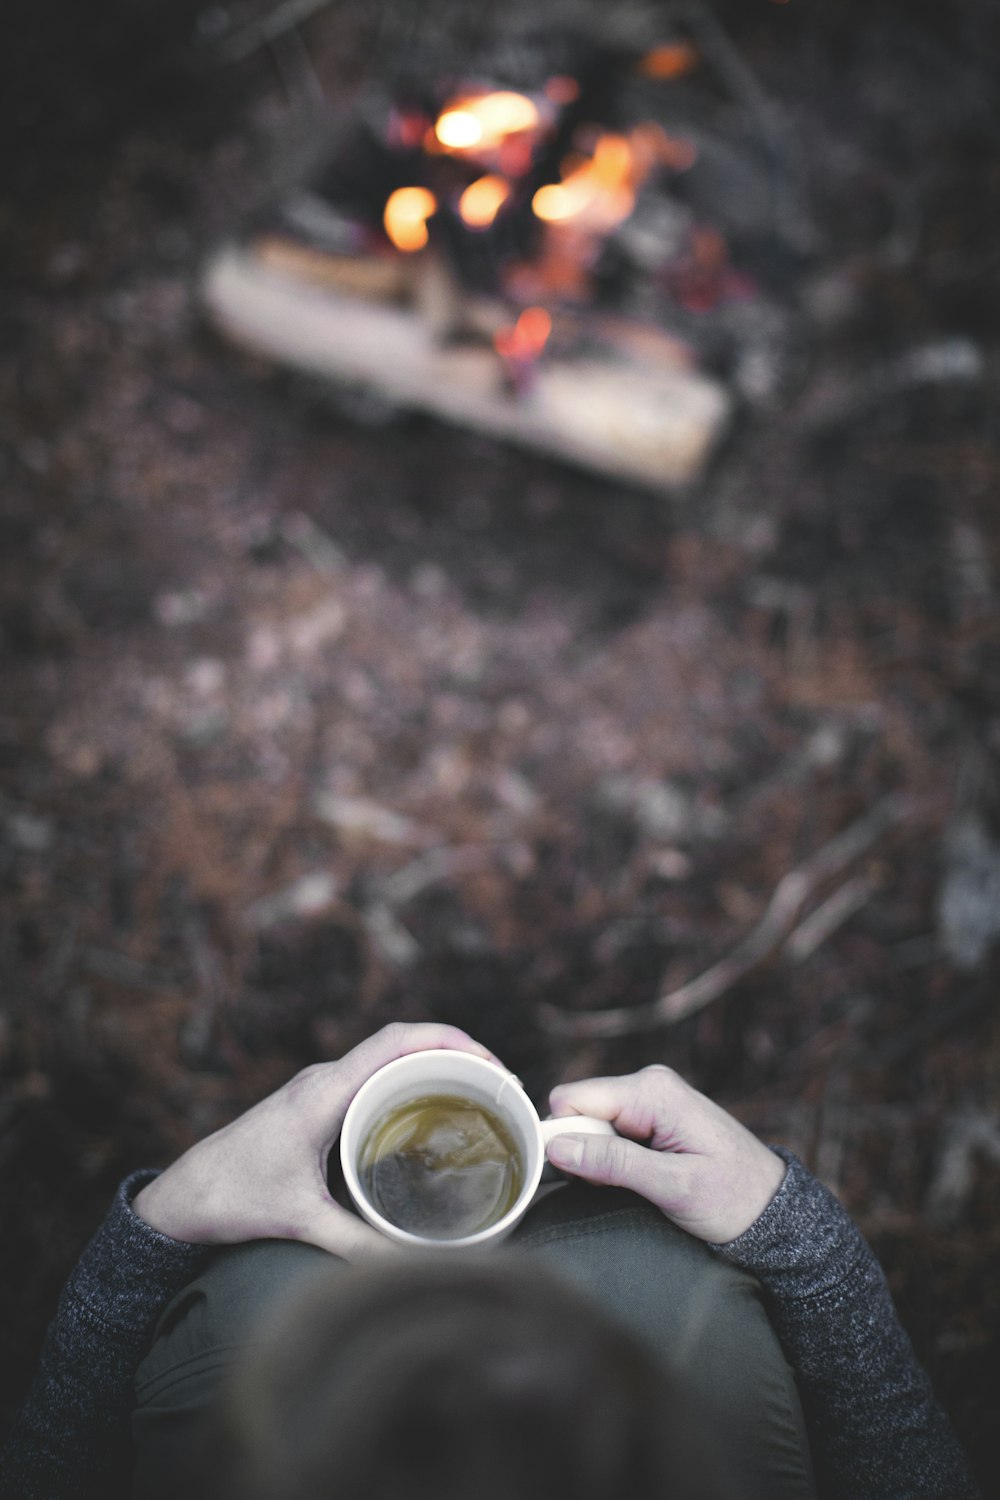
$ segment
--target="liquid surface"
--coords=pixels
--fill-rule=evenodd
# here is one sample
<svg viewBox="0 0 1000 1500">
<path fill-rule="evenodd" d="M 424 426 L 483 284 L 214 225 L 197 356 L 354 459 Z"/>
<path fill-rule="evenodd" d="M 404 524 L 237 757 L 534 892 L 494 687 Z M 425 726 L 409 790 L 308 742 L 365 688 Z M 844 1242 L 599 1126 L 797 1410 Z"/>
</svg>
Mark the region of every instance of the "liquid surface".
<svg viewBox="0 0 1000 1500">
<path fill-rule="evenodd" d="M 359 1162 L 359 1179 L 370 1202 L 383 1217 L 402 1229 L 429 1239 L 450 1240 L 473 1234 L 499 1221 L 516 1202 L 523 1182 L 523 1164 L 515 1140 L 505 1123 L 489 1109 L 465 1097 L 438 1095 L 418 1098 L 396 1107 L 373 1127 L 362 1147 Z"/>
</svg>

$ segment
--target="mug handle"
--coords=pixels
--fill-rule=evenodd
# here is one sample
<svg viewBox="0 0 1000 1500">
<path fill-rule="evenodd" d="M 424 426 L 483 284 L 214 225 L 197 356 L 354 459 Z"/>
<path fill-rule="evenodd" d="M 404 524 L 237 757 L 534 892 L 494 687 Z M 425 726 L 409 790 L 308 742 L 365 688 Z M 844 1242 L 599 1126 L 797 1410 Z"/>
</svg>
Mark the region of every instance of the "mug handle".
<svg viewBox="0 0 1000 1500">
<path fill-rule="evenodd" d="M 540 1121 L 543 1143 L 547 1145 L 552 1138 L 560 1134 L 575 1133 L 602 1135 L 616 1135 L 617 1133 L 611 1123 L 594 1117 L 572 1115 L 558 1118 L 550 1117 Z M 546 1160 L 542 1173 L 540 1187 L 557 1186 L 570 1180 L 566 1175 Z"/>
</svg>

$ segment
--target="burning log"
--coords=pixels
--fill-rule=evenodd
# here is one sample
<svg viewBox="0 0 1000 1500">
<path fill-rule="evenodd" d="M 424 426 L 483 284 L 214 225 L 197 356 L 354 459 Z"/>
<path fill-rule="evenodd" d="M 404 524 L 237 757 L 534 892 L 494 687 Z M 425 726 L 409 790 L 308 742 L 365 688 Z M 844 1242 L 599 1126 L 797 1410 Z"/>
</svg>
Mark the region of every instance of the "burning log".
<svg viewBox="0 0 1000 1500">
<path fill-rule="evenodd" d="M 700 319 L 756 294 L 755 282 L 734 264 L 729 241 L 673 194 L 673 184 L 698 162 L 700 147 L 690 136 L 653 118 L 627 119 L 627 81 L 657 90 L 697 69 L 701 57 L 695 41 L 676 35 L 657 46 L 575 44 L 573 74 L 555 69 L 532 82 L 471 80 L 441 90 L 412 84 L 389 99 L 372 100 L 339 127 L 330 157 L 310 189 L 283 207 L 282 224 L 258 230 L 247 247 L 228 247 L 211 260 L 202 288 L 210 316 L 230 337 L 262 354 L 336 380 L 360 384 L 387 398 L 663 491 L 694 480 L 726 425 L 732 402 L 721 381 L 695 368 Z"/>
<path fill-rule="evenodd" d="M 424 321 L 407 308 L 307 287 L 235 247 L 215 257 L 204 281 L 204 297 L 212 318 L 237 344 L 328 378 L 374 388 L 391 400 L 660 491 L 694 480 L 729 416 L 729 399 L 721 385 L 685 365 L 674 344 L 674 362 L 664 359 L 665 340 L 653 360 L 640 337 L 631 362 L 617 351 L 533 362 L 526 345 L 506 346 L 506 357 L 487 344 L 440 343 Z"/>
</svg>

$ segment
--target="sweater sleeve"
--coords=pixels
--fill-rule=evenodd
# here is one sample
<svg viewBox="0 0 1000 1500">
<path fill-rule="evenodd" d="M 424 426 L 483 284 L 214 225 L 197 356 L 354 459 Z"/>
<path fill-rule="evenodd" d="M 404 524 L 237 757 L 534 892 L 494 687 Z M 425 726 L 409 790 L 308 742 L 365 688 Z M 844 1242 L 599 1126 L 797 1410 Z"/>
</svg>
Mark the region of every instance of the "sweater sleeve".
<svg viewBox="0 0 1000 1500">
<path fill-rule="evenodd" d="M 132 1403 L 132 1379 L 155 1320 L 163 1305 L 193 1276 L 210 1253 L 206 1247 L 177 1242 L 152 1229 L 131 1208 L 132 1199 L 157 1173 L 141 1170 L 122 1181 L 108 1215 L 86 1247 L 61 1294 L 56 1314 L 47 1332 L 36 1377 L 0 1456 L 0 1495 L 5 1500 L 105 1500 L 128 1492 L 131 1457 L 128 1422 Z"/>
<path fill-rule="evenodd" d="M 976 1500 L 979 1495 L 961 1447 L 898 1320 L 886 1280 L 870 1248 L 842 1206 L 791 1152 L 776 1150 L 789 1166 L 783 1184 L 763 1215 L 736 1240 L 712 1247 L 727 1259 L 754 1274 L 763 1287 L 771 1318 L 799 1381 L 821 1494 L 825 1500 Z"/>
</svg>

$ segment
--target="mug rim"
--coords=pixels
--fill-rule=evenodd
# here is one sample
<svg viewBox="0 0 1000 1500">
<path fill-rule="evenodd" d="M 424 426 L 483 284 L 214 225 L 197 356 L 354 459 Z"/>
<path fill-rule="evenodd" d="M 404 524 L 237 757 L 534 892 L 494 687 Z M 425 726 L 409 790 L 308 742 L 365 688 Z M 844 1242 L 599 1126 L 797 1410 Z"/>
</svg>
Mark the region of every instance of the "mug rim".
<svg viewBox="0 0 1000 1500">
<path fill-rule="evenodd" d="M 489 1243 L 509 1232 L 524 1215 L 537 1192 L 545 1162 L 545 1154 L 540 1115 L 515 1074 L 492 1060 L 454 1048 L 435 1048 L 402 1055 L 383 1065 L 362 1084 L 349 1103 L 341 1129 L 339 1145 L 341 1166 L 349 1194 L 359 1213 L 390 1240 L 427 1249 L 461 1249 Z M 392 1223 L 371 1204 L 363 1190 L 355 1166 L 348 1153 L 348 1133 L 353 1130 L 363 1107 L 363 1097 L 373 1091 L 370 1086 L 390 1073 L 416 1068 L 416 1059 L 424 1062 L 437 1057 L 457 1058 L 477 1069 L 484 1069 L 499 1082 L 498 1099 L 490 1102 L 500 1109 L 499 1094 L 508 1089 L 518 1101 L 535 1143 L 535 1158 L 532 1170 L 527 1172 L 517 1200 L 500 1219 L 473 1234 L 451 1239 L 437 1239 L 416 1234 Z"/>
</svg>

